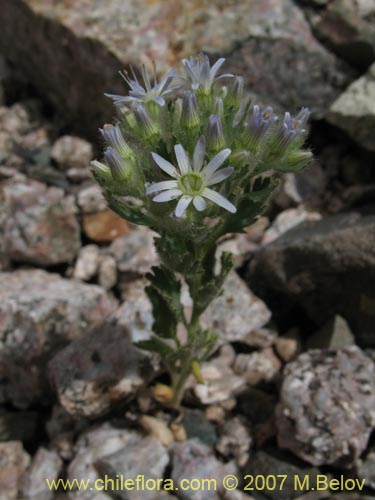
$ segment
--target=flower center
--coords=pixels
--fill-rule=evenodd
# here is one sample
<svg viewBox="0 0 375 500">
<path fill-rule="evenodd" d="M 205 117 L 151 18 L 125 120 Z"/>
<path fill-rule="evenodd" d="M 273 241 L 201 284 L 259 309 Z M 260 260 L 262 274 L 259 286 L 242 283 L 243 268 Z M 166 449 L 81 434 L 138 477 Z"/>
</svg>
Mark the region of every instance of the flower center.
<svg viewBox="0 0 375 500">
<path fill-rule="evenodd" d="M 179 186 L 185 195 L 196 196 L 201 194 L 205 186 L 202 178 L 199 174 L 190 172 L 181 176 L 179 180 Z"/>
</svg>

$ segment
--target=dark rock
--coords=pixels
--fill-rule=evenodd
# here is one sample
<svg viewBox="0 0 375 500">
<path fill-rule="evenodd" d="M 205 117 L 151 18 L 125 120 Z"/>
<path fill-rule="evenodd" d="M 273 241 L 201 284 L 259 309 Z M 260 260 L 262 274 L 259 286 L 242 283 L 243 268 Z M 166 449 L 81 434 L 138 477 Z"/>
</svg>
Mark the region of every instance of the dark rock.
<svg viewBox="0 0 375 500">
<path fill-rule="evenodd" d="M 330 321 L 321 329 L 313 335 L 308 338 L 305 345 L 306 349 L 319 348 L 324 348 L 335 349 L 350 345 L 355 345 L 355 339 L 346 321 L 341 316 L 337 316 Z"/>
<path fill-rule="evenodd" d="M 62 190 L 55 188 L 50 188 L 38 182 L 31 181 L 27 183 L 8 183 L 3 186 L 3 203 L 0 209 L 6 213 L 4 232 L 4 245 L 11 259 L 17 262 L 27 262 L 43 266 L 54 265 L 69 262 L 75 257 L 80 247 L 80 228 L 75 215 L 76 209 L 73 197 L 69 196 L 65 197 Z"/>
<path fill-rule="evenodd" d="M 370 448 L 367 452 L 364 457 L 359 458 L 355 465 L 355 468 L 354 468 L 356 476 L 361 479 L 365 479 L 365 486 L 375 490 L 375 451 L 374 447 L 370 447 Z"/>
<path fill-rule="evenodd" d="M 295 477 L 299 476 L 302 483 L 306 475 L 310 476 L 310 481 L 313 483 L 319 471 L 288 455 L 277 450 L 272 449 L 265 451 L 258 451 L 253 455 L 250 458 L 244 469 L 244 475 L 248 474 L 254 477 L 258 475 L 265 477 L 269 476 L 286 475 L 286 479 L 281 490 L 277 487 L 273 490 L 267 488 L 261 491 L 268 497 L 274 500 L 287 500 L 298 497 L 302 491 L 295 488 Z"/>
<path fill-rule="evenodd" d="M 362 216 L 354 213 L 329 217 L 317 222 L 306 222 L 287 232 L 271 244 L 260 249 L 249 266 L 248 279 L 252 289 L 266 301 L 274 312 L 281 314 L 280 303 L 287 311 L 287 306 L 296 303 L 300 304 L 315 323 L 322 325 L 338 313 L 347 320 L 360 344 L 370 347 L 375 345 L 374 327 L 375 323 L 375 259 L 373 250 L 375 243 L 375 216 Z"/>
<path fill-rule="evenodd" d="M 327 350 L 311 350 L 299 356 L 295 361 L 288 364 L 285 370 L 277 413 L 278 441 L 280 447 L 288 449 L 301 458 L 315 465 L 325 464 L 351 466 L 366 448 L 369 436 L 375 425 L 375 365 L 358 347 L 352 346 L 335 351 Z"/>
<path fill-rule="evenodd" d="M 217 436 L 215 428 L 207 419 L 203 411 L 196 409 L 191 409 L 185 408 L 182 423 L 183 427 L 184 426 L 188 439 L 197 438 L 202 442 L 209 446 L 213 446 L 217 440 Z"/>
<path fill-rule="evenodd" d="M 108 296 L 102 288 L 63 279 L 55 274 L 50 274 L 40 270 L 20 270 L 10 273 L 0 273 L 0 402 L 11 402 L 20 407 L 26 407 L 35 402 L 41 403 L 48 398 L 46 371 L 46 364 L 56 352 L 70 341 L 81 336 L 89 328 L 114 310 L 116 302 Z"/>
<path fill-rule="evenodd" d="M 41 424 L 41 415 L 34 411 L 9 411 L 1 408 L 0 413 L 0 441 L 22 441 L 27 445 L 34 444 L 33 442 L 39 435 Z"/>
<path fill-rule="evenodd" d="M 334 0 L 329 2 L 327 8 L 312 18 L 312 23 L 314 34 L 334 52 L 351 64 L 364 68 L 366 68 L 375 60 L 375 31 L 374 27 L 375 13 L 375 8 L 372 1 Z"/>
<path fill-rule="evenodd" d="M 375 63 L 369 69 L 367 73 L 349 86 L 346 90 L 332 105 L 327 116 L 327 121 L 343 130 L 356 142 L 365 149 L 375 152 L 375 109 L 374 105 L 375 95 Z"/>
<path fill-rule="evenodd" d="M 291 0 L 270 0 L 260 3 L 247 0 L 218 4 L 197 2 L 186 17 L 184 5 L 173 0 L 150 2 L 146 0 L 124 3 L 112 0 L 104 7 L 100 4 L 91 4 L 90 9 L 68 2 L 52 3 L 46 0 L 1 0 L 0 4 L 4 28 L 0 37 L 0 49 L 12 63 L 16 63 L 28 80 L 73 124 L 74 128 L 96 140 L 98 127 L 112 119 L 113 111 L 103 92 L 124 93 L 123 85 L 117 71 L 134 63 L 139 69 L 143 63 L 150 65 L 152 58 L 157 62 L 159 71 L 163 73 L 181 57 L 205 50 L 215 54 L 229 54 L 228 61 L 230 68 L 243 71 L 253 91 L 281 106 L 293 108 L 307 105 L 312 107 L 317 116 L 322 116 L 328 106 L 349 82 L 350 72 L 312 36 L 309 26 L 302 13 Z"/>
<path fill-rule="evenodd" d="M 143 385 L 143 380 L 140 375 L 140 366 L 141 356 L 134 348 L 128 331 L 125 327 L 114 324 L 109 321 L 105 321 L 95 327 L 88 333 L 72 342 L 52 359 L 49 365 L 49 371 L 52 382 L 57 391 L 60 402 L 67 412 L 73 416 L 96 417 L 104 414 L 117 403 L 134 394 L 139 387 Z"/>
</svg>

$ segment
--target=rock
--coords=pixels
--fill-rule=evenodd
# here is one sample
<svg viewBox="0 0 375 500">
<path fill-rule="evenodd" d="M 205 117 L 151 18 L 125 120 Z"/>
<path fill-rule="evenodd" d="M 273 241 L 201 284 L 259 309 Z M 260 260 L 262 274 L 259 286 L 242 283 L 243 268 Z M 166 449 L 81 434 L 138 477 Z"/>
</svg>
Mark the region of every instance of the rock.
<svg viewBox="0 0 375 500">
<path fill-rule="evenodd" d="M 308 338 L 306 342 L 306 349 L 311 349 L 318 348 L 325 349 L 323 348 L 335 349 L 351 345 L 355 345 L 355 339 L 345 319 L 340 316 L 336 316 L 321 329 L 313 335 Z"/>
<path fill-rule="evenodd" d="M 375 368 L 373 363 L 358 347 L 352 346 L 335 351 L 325 350 L 311 350 L 301 355 L 286 367 L 280 395 L 280 402 L 277 409 L 278 442 L 280 447 L 288 449 L 301 458 L 315 465 L 336 465 L 349 466 L 353 464 L 367 446 L 368 438 L 375 425 Z"/>
<path fill-rule="evenodd" d="M 253 455 L 250 458 L 244 469 L 244 475 L 249 474 L 254 477 L 258 475 L 262 477 L 272 476 L 277 478 L 281 475 L 287 475 L 284 483 L 282 489 L 278 487 L 280 483 L 276 483 L 277 487 L 274 489 L 268 488 L 262 489 L 262 493 L 272 500 L 287 500 L 298 497 L 302 491 L 295 488 L 295 477 L 299 477 L 302 484 L 305 477 L 309 476 L 312 484 L 316 481 L 316 477 L 319 473 L 318 469 L 310 467 L 303 463 L 275 449 L 268 449 L 264 451 L 258 451 Z"/>
<path fill-rule="evenodd" d="M 24 500 L 49 500 L 53 498 L 53 491 L 48 486 L 45 479 L 47 479 L 51 482 L 59 478 L 59 474 L 62 466 L 62 460 L 55 451 L 43 448 L 39 448 L 32 461 L 30 466 L 26 472 L 22 479 L 22 487 L 21 489 Z"/>
<path fill-rule="evenodd" d="M 245 386 L 245 380 L 241 377 L 235 374 L 231 366 L 232 362 L 221 351 L 221 355 L 201 365 L 201 371 L 204 384 L 198 384 L 195 380 L 192 382 L 194 393 L 201 403 L 205 405 L 220 403 L 230 399 L 236 394 L 240 392 Z"/>
<path fill-rule="evenodd" d="M 108 454 L 96 460 L 95 466 L 101 476 L 106 476 L 116 478 L 121 474 L 124 478 L 136 480 L 139 475 L 144 476 L 145 481 L 150 479 L 159 480 L 163 478 L 164 471 L 169 461 L 169 457 L 166 448 L 153 436 L 145 437 L 132 433 L 129 437 L 124 447 L 112 454 Z M 121 491 L 117 493 L 119 498 L 128 500 L 154 499 L 158 497 L 155 491 L 144 488 L 137 491 Z"/>
<path fill-rule="evenodd" d="M 257 248 L 257 245 L 253 242 L 248 234 L 236 234 L 229 237 L 225 236 L 219 244 L 216 254 L 216 258 L 219 263 L 220 259 L 223 252 L 230 252 L 233 258 L 234 268 L 240 268 L 243 264 L 248 258 L 251 253 Z M 256 229 L 255 229 L 253 234 L 256 234 Z"/>
<path fill-rule="evenodd" d="M 40 414 L 34 411 L 13 411 L 2 409 L 0 411 L 0 441 L 21 441 L 27 445 L 25 446 L 32 444 L 40 433 L 41 429 L 41 418 Z"/>
<path fill-rule="evenodd" d="M 89 167 L 89 164 L 93 157 L 93 150 L 91 144 L 84 140 L 77 137 L 69 136 L 62 136 L 53 145 L 51 152 L 51 157 L 61 169 L 66 170 L 73 168 L 85 168 Z"/>
<path fill-rule="evenodd" d="M 22 443 L 18 441 L 7 441 L 9 442 L 0 443 L 0 500 L 18 500 L 22 477 L 26 469 L 30 462 L 30 456 L 22 449 Z"/>
<path fill-rule="evenodd" d="M 338 0 L 334 0 L 329 3 L 326 9 L 312 18 L 312 26 L 315 35 L 332 50 L 352 65 L 367 68 L 375 59 L 375 32 L 374 28 L 375 10 L 373 3 L 365 1 Z M 368 3 L 367 7 L 363 8 L 366 2 Z"/>
<path fill-rule="evenodd" d="M 284 211 L 278 214 L 271 226 L 267 229 L 264 235 L 262 240 L 262 244 L 265 245 L 270 243 L 275 240 L 283 234 L 293 228 L 305 221 L 317 221 L 321 219 L 321 215 L 319 213 L 306 211 L 302 206 L 297 208 L 291 208 Z"/>
<path fill-rule="evenodd" d="M 64 196 L 62 189 L 50 188 L 38 182 L 30 181 L 26 183 L 11 183 L 4 186 L 3 205 L 0 209 L 5 211 L 6 215 L 4 233 L 5 247 L 11 259 L 17 262 L 27 262 L 43 266 L 54 265 L 68 262 L 74 259 L 80 247 L 80 231 L 78 222 L 75 215 L 76 209 L 72 196 Z"/>
<path fill-rule="evenodd" d="M 131 231 L 124 235 L 115 239 L 109 248 L 109 253 L 113 256 L 116 261 L 118 270 L 121 274 L 123 281 L 130 281 L 137 277 L 141 277 L 146 273 L 150 271 L 151 267 L 158 264 L 158 259 L 153 242 L 153 240 L 156 234 L 149 230 L 144 228 Z"/>
<path fill-rule="evenodd" d="M 116 285 L 118 276 L 117 271 L 117 267 L 116 262 L 112 256 L 108 255 L 102 255 L 99 260 L 99 266 L 98 279 L 99 285 L 108 290 L 112 289 Z"/>
<path fill-rule="evenodd" d="M 48 389 L 46 377 L 46 364 L 56 351 L 72 340 L 79 337 L 91 326 L 114 310 L 116 302 L 108 297 L 103 289 L 97 286 L 82 284 L 64 279 L 57 275 L 38 270 L 19 270 L 11 273 L 0 273 L 0 402 L 11 402 L 18 407 L 25 407 L 36 402 L 40 405 L 48 396 Z"/>
<path fill-rule="evenodd" d="M 92 279 L 97 273 L 99 265 L 99 246 L 92 244 L 91 245 L 87 245 L 81 248 L 75 266 L 73 275 L 75 279 L 83 281 L 88 281 Z"/>
<path fill-rule="evenodd" d="M 273 381 L 281 368 L 281 363 L 277 357 L 276 357 L 271 348 L 267 348 L 260 351 L 256 351 L 250 354 L 238 354 L 234 364 L 234 371 L 246 380 L 247 384 L 254 386 L 262 382 L 268 382 Z"/>
<path fill-rule="evenodd" d="M 145 437 L 133 431 L 126 429 L 117 429 L 106 423 L 99 427 L 91 429 L 80 437 L 76 445 L 76 454 L 68 468 L 68 479 L 76 478 L 94 481 L 99 477 L 107 476 L 116 479 L 116 475 L 129 479 L 135 479 L 137 475 L 143 475 L 147 478 L 162 478 L 169 459 L 167 450 L 154 436 Z M 153 492 L 135 491 L 121 491 L 115 492 L 122 498 L 135 499 L 152 498 Z M 74 492 L 74 496 L 69 493 L 69 498 L 83 500 L 92 500 L 92 492 L 82 490 Z M 107 494 L 101 500 L 108 500 Z"/>
<path fill-rule="evenodd" d="M 162 420 L 151 416 L 145 415 L 141 415 L 139 419 L 140 425 L 144 428 L 146 432 L 153 436 L 157 439 L 165 446 L 170 446 L 174 441 L 174 436 L 172 432 L 168 427 L 166 423 Z"/>
<path fill-rule="evenodd" d="M 203 443 L 209 446 L 213 446 L 217 440 L 217 434 L 215 428 L 208 420 L 205 415 L 201 410 L 197 409 L 193 409 L 185 408 L 183 414 L 182 425 L 184 426 L 188 439 L 197 438 Z"/>
<path fill-rule="evenodd" d="M 133 346 L 128 332 L 125 327 L 117 325 L 107 320 L 96 326 L 85 335 L 75 340 L 57 354 L 51 361 L 49 365 L 49 371 L 52 382 L 56 389 L 61 404 L 70 415 L 93 418 L 104 414 L 116 404 L 135 392 L 144 383 L 140 373 L 140 356 Z"/>
<path fill-rule="evenodd" d="M 10 135 L 13 140 L 21 135 L 25 134 L 31 130 L 31 119 L 29 114 L 25 107 L 21 104 L 17 103 L 10 107 L 0 107 L 0 130 Z"/>
<path fill-rule="evenodd" d="M 300 353 L 301 349 L 301 342 L 299 337 L 298 332 L 292 331 L 284 336 L 277 338 L 275 342 L 275 348 L 278 355 L 283 361 L 287 363 L 296 357 Z"/>
<path fill-rule="evenodd" d="M 374 447 L 371 447 L 365 455 L 364 457 L 358 459 L 355 465 L 355 472 L 356 476 L 360 479 L 365 479 L 365 483 L 366 487 L 373 488 L 371 489 L 375 490 L 375 452 Z"/>
<path fill-rule="evenodd" d="M 375 317 L 375 293 L 373 284 L 375 279 L 375 260 L 373 250 L 375 243 L 375 216 L 362 216 L 354 213 L 326 217 L 318 222 L 306 222 L 289 231 L 272 243 L 257 252 L 248 269 L 247 277 L 255 293 L 266 300 L 276 317 L 288 314 L 291 306 L 297 303 L 302 307 L 315 324 L 322 325 L 338 314 L 347 320 L 358 342 L 365 347 L 375 346 L 375 338 L 373 334 Z"/>
<path fill-rule="evenodd" d="M 373 105 L 375 98 L 375 63 L 369 69 L 367 73 L 349 86 L 346 90 L 332 105 L 327 116 L 327 121 L 343 130 L 356 142 L 365 149 L 375 152 L 375 110 Z"/>
<path fill-rule="evenodd" d="M 90 185 L 79 190 L 77 197 L 77 203 L 82 212 L 82 213 L 86 214 L 102 212 L 106 211 L 107 207 L 107 203 L 103 196 L 101 189 L 98 185 Z"/>
<path fill-rule="evenodd" d="M 120 236 L 129 232 L 129 226 L 127 222 L 119 216 L 110 210 L 105 211 L 92 214 L 83 214 L 83 229 L 88 238 L 99 243 L 106 243 L 111 242 Z"/>
<path fill-rule="evenodd" d="M 224 343 L 238 341 L 244 341 L 250 345 L 252 341 L 252 334 L 254 331 L 254 337 L 253 342 L 256 346 L 256 339 L 262 336 L 257 334 L 257 330 L 261 328 L 269 321 L 271 314 L 265 303 L 253 294 L 235 271 L 231 271 L 225 281 L 222 294 L 212 302 L 202 316 L 202 324 L 205 328 L 212 329 L 219 334 L 219 343 Z"/>
<path fill-rule="evenodd" d="M 182 479 L 193 480 L 208 479 L 216 481 L 216 488 L 214 488 L 211 482 L 210 487 L 195 490 L 196 486 L 188 490 L 179 489 L 179 498 L 191 500 L 220 499 L 219 494 L 223 489 L 222 484 L 222 480 L 225 475 L 225 469 L 224 465 L 216 459 L 211 448 L 200 442 L 198 439 L 194 438 L 182 443 L 176 443 L 173 448 L 172 471 L 171 476 L 175 484 L 179 484 Z"/>
<path fill-rule="evenodd" d="M 252 440 L 248 428 L 239 417 L 235 417 L 225 422 L 220 429 L 220 437 L 217 443 L 216 448 L 219 453 L 226 458 L 235 457 L 236 461 L 239 466 L 244 466 L 248 458 L 248 451 L 252 444 Z"/>
<path fill-rule="evenodd" d="M 138 71 L 143 64 L 151 65 L 151 60 L 157 61 L 159 72 L 163 73 L 180 58 L 204 50 L 216 55 L 228 54 L 228 69 L 243 72 L 253 91 L 284 107 L 293 108 L 305 105 L 312 107 L 317 116 L 322 116 L 328 106 L 348 82 L 351 72 L 315 40 L 301 11 L 291 0 L 269 0 L 263 5 L 247 0 L 226 4 L 196 3 L 187 16 L 184 6 L 172 0 L 150 4 L 148 0 L 119 2 L 112 0 L 105 5 L 94 4 L 87 10 L 67 2 L 56 5 L 44 0 L 2 0 L 3 29 L 0 38 L 0 50 L 25 76 L 58 110 L 75 129 L 97 141 L 99 126 L 113 118 L 113 110 L 104 92 L 119 94 L 124 93 L 124 86 L 117 74 L 119 69 L 136 63 Z M 47 48 L 41 33 L 49 32 L 49 43 Z M 21 34 L 15 41 L 14 32 Z"/>
</svg>

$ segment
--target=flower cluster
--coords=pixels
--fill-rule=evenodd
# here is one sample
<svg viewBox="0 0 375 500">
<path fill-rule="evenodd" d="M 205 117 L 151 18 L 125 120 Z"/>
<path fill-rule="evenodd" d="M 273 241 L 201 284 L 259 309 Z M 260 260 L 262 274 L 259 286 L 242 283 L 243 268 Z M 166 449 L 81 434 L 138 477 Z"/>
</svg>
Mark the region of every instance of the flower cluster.
<svg viewBox="0 0 375 500">
<path fill-rule="evenodd" d="M 131 77 L 126 71 L 122 75 L 130 91 L 126 96 L 106 94 L 113 100 L 118 112 L 118 122 L 113 125 L 105 125 L 100 131 L 105 145 L 103 160 L 92 162 L 93 175 L 101 187 L 110 207 L 122 217 L 136 224 L 146 225 L 158 233 L 155 243 L 161 264 L 147 275 L 150 284 L 145 290 L 152 304 L 154 321 L 152 337 L 137 344 L 140 348 L 159 353 L 171 379 L 171 404 L 178 407 L 186 379 L 192 372 L 201 383 L 199 363 L 205 360 L 215 346 L 215 334 L 202 328 L 199 321 L 202 313 L 218 294 L 232 265 L 231 254 L 222 253 L 220 266 L 216 265 L 217 242 L 223 235 L 242 231 L 259 217 L 283 172 L 294 172 L 304 167 L 311 159 L 311 152 L 303 148 L 310 111 L 303 107 L 294 117 L 288 112 L 281 118 L 268 106 L 252 103 L 245 91 L 244 78 L 228 73 L 219 73 L 225 59 L 220 59 L 211 66 L 208 56 L 201 53 L 197 58 L 182 59 L 182 73 L 172 70 L 160 81 L 143 67 L 139 76 L 132 70 Z M 181 279 L 188 286 L 193 305 L 190 318 L 186 318 L 181 299 Z M 183 344 L 177 333 L 179 323 L 188 334 Z"/>
<path fill-rule="evenodd" d="M 302 149 L 309 112 L 305 107 L 294 117 L 288 111 L 283 118 L 278 117 L 270 106 L 263 108 L 258 104 L 252 104 L 245 93 L 243 77 L 219 72 L 225 60 L 221 58 L 212 67 L 207 55 L 201 53 L 198 57 L 182 60 L 183 74 L 173 70 L 158 82 L 155 72 L 152 80 L 146 68 L 142 68 L 140 78 L 132 69 L 132 77 L 126 71 L 122 75 L 130 90 L 127 96 L 107 94 L 119 110 L 119 119 L 117 125 L 105 125 L 101 132 L 106 145 L 103 162 L 93 161 L 93 171 L 113 209 L 136 217 L 138 223 L 144 223 L 156 230 L 163 229 L 173 233 L 189 226 L 191 237 L 205 233 L 208 222 L 221 220 L 221 225 L 229 231 L 232 222 L 234 229 L 252 222 L 242 211 L 258 180 L 264 179 L 266 172 L 272 173 L 276 181 L 281 172 L 294 171 L 305 166 L 311 158 L 311 152 Z"/>
</svg>

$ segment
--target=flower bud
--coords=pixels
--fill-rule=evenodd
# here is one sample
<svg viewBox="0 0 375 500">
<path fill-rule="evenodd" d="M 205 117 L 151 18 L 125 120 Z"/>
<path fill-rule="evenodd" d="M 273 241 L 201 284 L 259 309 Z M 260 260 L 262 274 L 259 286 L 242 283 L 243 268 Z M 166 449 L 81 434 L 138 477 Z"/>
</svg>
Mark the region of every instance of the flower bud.
<svg viewBox="0 0 375 500">
<path fill-rule="evenodd" d="M 298 170 L 306 166 L 311 160 L 313 155 L 310 151 L 297 150 L 293 150 L 288 154 L 287 158 L 287 162 L 290 167 L 296 170 Z"/>
<path fill-rule="evenodd" d="M 228 105 L 237 108 L 240 106 L 243 95 L 244 85 L 244 81 L 243 77 L 239 76 L 238 76 L 233 79 L 233 80 L 231 85 L 228 90 L 227 99 Z"/>
<path fill-rule="evenodd" d="M 186 91 L 183 96 L 181 116 L 181 125 L 182 125 L 188 128 L 192 128 L 198 126 L 200 123 L 197 100 L 195 94 L 189 91 Z"/>
<path fill-rule="evenodd" d="M 215 152 L 221 150 L 225 147 L 225 139 L 223 133 L 222 125 L 221 120 L 219 115 L 211 115 L 209 119 L 208 131 L 207 138 L 207 147 L 211 152 Z"/>
<path fill-rule="evenodd" d="M 110 168 L 106 165 L 96 160 L 95 160 L 91 162 L 93 175 L 98 182 L 102 184 L 102 183 L 105 184 L 112 181 L 113 180 Z"/>
<path fill-rule="evenodd" d="M 111 171 L 113 179 L 118 180 L 126 180 L 128 177 L 126 166 L 124 161 L 112 147 L 108 147 L 104 152 L 104 156 L 106 163 L 109 167 Z"/>
<path fill-rule="evenodd" d="M 310 111 L 306 108 L 302 108 L 300 112 L 293 118 L 289 112 L 285 113 L 283 122 L 278 127 L 274 137 L 270 142 L 270 152 L 269 156 L 273 159 L 281 158 L 286 152 L 293 142 L 303 137 L 306 131 L 304 128 L 310 115 Z"/>
<path fill-rule="evenodd" d="M 218 115 L 221 117 L 223 116 L 224 112 L 224 103 L 222 98 L 220 97 L 215 97 L 213 109 L 214 109 L 214 115 Z"/>
<path fill-rule="evenodd" d="M 125 141 L 122 135 L 119 125 L 114 126 L 106 124 L 100 131 L 103 137 L 107 144 L 111 147 L 123 158 L 128 158 L 133 156 L 133 152 L 129 146 Z"/>
<path fill-rule="evenodd" d="M 150 117 L 146 110 L 144 106 L 140 104 L 134 106 L 134 115 L 138 125 L 140 131 L 145 138 L 150 138 L 159 135 L 159 128 L 153 121 Z"/>
</svg>

